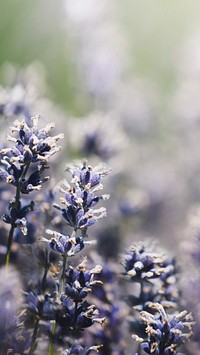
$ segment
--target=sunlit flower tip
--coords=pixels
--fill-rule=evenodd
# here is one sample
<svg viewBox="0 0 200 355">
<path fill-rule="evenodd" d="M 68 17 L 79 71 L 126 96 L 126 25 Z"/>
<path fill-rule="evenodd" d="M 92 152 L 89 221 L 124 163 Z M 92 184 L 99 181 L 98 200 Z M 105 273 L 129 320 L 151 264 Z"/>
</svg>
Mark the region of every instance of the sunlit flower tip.
<svg viewBox="0 0 200 355">
<path fill-rule="evenodd" d="M 132 337 L 132 339 L 136 341 L 137 342 L 143 342 L 143 338 L 142 338 L 135 334 L 133 334 Z"/>
<path fill-rule="evenodd" d="M 99 323 L 103 328 L 107 323 L 107 321 L 105 317 L 101 318 L 95 318 L 94 319 L 93 318 L 94 322 Z"/>
<path fill-rule="evenodd" d="M 78 271 L 86 271 L 87 262 L 87 260 L 88 262 L 87 257 L 84 257 L 81 263 L 76 267 Z"/>
<path fill-rule="evenodd" d="M 9 173 L 7 171 L 0 169 L 0 181 L 4 181 L 8 183 L 9 184 L 13 182 L 14 178 L 11 174 L 10 176 Z"/>
<path fill-rule="evenodd" d="M 91 351 L 94 351 L 99 352 L 99 350 L 104 346 L 102 345 L 98 345 L 96 346 L 92 346 L 88 349 Z"/>
<path fill-rule="evenodd" d="M 97 265 L 92 269 L 90 271 L 91 274 L 96 274 L 101 273 L 103 268 L 102 267 L 101 265 Z"/>
<path fill-rule="evenodd" d="M 107 200 L 110 199 L 110 194 L 103 194 L 102 197 L 103 200 Z"/>
<path fill-rule="evenodd" d="M 12 148 L 4 148 L 0 150 L 0 152 L 3 156 L 4 155 L 8 153 L 12 152 Z"/>
<path fill-rule="evenodd" d="M 98 218 L 96 219 L 102 218 L 107 216 L 107 209 L 105 207 L 101 207 L 101 208 L 94 210 L 92 210 L 93 214 L 99 214 L 99 216 L 95 218 Z"/>
<path fill-rule="evenodd" d="M 17 227 L 18 226 L 19 227 L 23 235 L 27 235 L 28 230 L 27 227 L 27 222 L 25 218 L 20 218 L 22 219 L 17 219 L 15 223 Z"/>
<path fill-rule="evenodd" d="M 100 185 L 95 186 L 92 190 L 94 192 L 100 191 L 103 190 L 104 187 L 102 183 L 98 184 Z M 85 189 L 89 190 L 90 188 L 91 190 L 91 185 L 89 184 L 85 186 Z"/>
</svg>

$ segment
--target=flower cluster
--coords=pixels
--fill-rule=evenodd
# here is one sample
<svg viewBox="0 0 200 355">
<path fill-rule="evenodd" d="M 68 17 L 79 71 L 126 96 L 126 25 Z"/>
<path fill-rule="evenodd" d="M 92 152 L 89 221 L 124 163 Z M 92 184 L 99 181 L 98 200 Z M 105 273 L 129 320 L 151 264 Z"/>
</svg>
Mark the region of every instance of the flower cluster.
<svg viewBox="0 0 200 355">
<path fill-rule="evenodd" d="M 149 247 L 143 243 L 141 242 L 135 244 L 131 247 L 129 252 L 125 255 L 125 270 L 128 276 L 130 276 L 133 281 L 138 281 L 142 280 L 149 281 L 160 276 L 160 275 L 164 273 L 168 270 L 168 266 L 164 266 L 164 258 L 161 253 L 156 253 Z"/>
<path fill-rule="evenodd" d="M 17 137 L 8 135 L 7 139 L 14 143 L 14 147 L 6 148 L 1 149 L 0 153 L 4 156 L 1 162 L 5 167 L 5 169 L 0 168 L 0 179 L 17 187 L 21 193 L 26 194 L 34 190 L 40 190 L 42 182 L 46 181 L 47 178 L 42 179 L 41 174 L 47 167 L 47 162 L 52 155 L 59 151 L 58 141 L 63 137 L 63 133 L 53 137 L 49 136 L 49 132 L 54 126 L 54 124 L 50 124 L 40 130 L 38 127 L 38 121 L 39 117 L 32 117 L 32 127 L 29 127 L 24 121 L 20 122 L 16 120 L 11 128 L 12 133 L 17 132 Z M 27 173 L 31 163 L 36 163 L 40 165 L 27 176 Z"/>
<path fill-rule="evenodd" d="M 163 252 L 157 251 L 156 253 L 154 243 L 150 247 L 149 243 L 139 242 L 132 245 L 132 246 L 124 257 L 124 262 L 125 274 L 131 281 L 133 285 L 137 283 L 140 285 L 140 292 L 139 296 L 135 296 L 131 295 L 129 298 L 133 306 L 138 309 L 142 309 L 148 306 L 148 302 L 159 302 L 169 307 L 176 307 L 179 295 L 177 287 L 176 263 L 174 259 L 167 257 Z"/>
<path fill-rule="evenodd" d="M 61 202 L 65 207 L 63 208 L 56 204 L 53 206 L 62 212 L 62 215 L 68 224 L 76 230 L 80 230 L 85 231 L 89 227 L 95 224 L 98 219 L 106 216 L 106 209 L 104 208 L 94 209 L 94 208 L 102 198 L 104 200 L 110 197 L 107 195 L 102 195 L 100 196 L 96 193 L 104 187 L 101 183 L 102 177 L 108 174 L 109 170 L 105 168 L 100 167 L 92 168 L 92 166 L 88 165 L 84 162 L 81 166 L 73 166 L 68 169 L 72 176 L 71 185 L 66 181 L 65 184 L 65 189 L 61 188 L 60 191 L 64 194 L 64 198 L 61 198 Z"/>
<path fill-rule="evenodd" d="M 88 293 L 92 292 L 92 286 L 96 284 L 101 284 L 103 283 L 99 280 L 94 280 L 94 275 L 98 274 L 101 272 L 102 268 L 100 265 L 96 265 L 96 267 L 90 270 L 87 270 L 86 267 L 87 258 L 84 258 L 84 259 L 81 264 L 80 264 L 75 268 L 77 269 L 71 268 L 70 268 L 67 274 L 66 281 L 65 291 L 66 295 L 74 301 L 76 302 L 80 302 L 87 297 Z"/>
<path fill-rule="evenodd" d="M 50 239 L 44 237 L 40 237 L 40 241 L 45 243 L 39 243 L 39 250 L 43 244 L 58 256 L 58 259 L 50 262 L 50 257 L 46 250 L 46 263 L 43 263 L 45 270 L 41 281 L 35 285 L 35 291 L 28 292 L 27 299 L 28 324 L 33 324 L 34 330 L 30 348 L 33 353 L 36 345 L 36 334 L 44 328 L 48 331 L 51 341 L 48 353 L 53 354 L 53 348 L 59 344 L 67 344 L 70 336 L 75 337 L 79 336 L 83 330 L 90 327 L 95 323 L 105 324 L 105 317 L 101 317 L 97 308 L 94 304 L 87 300 L 87 296 L 91 293 L 94 285 L 102 285 L 102 282 L 96 278 L 96 274 L 100 273 L 102 268 L 99 264 L 87 270 L 87 260 L 86 256 L 78 266 L 68 265 L 68 258 L 74 256 L 82 250 L 86 245 L 95 244 L 95 241 L 90 241 L 86 239 L 87 233 L 87 228 L 94 224 L 89 222 L 95 219 L 105 216 L 105 209 L 98 216 L 99 210 L 92 209 L 101 199 L 105 199 L 109 196 L 105 195 L 98 196 L 97 192 L 102 189 L 101 178 L 108 173 L 107 169 L 99 170 L 83 163 L 81 167 L 76 166 L 69 169 L 72 175 L 71 187 L 67 182 L 67 190 L 60 189 L 64 194 L 64 198 L 61 198 L 61 202 L 65 204 L 65 208 L 61 208 L 58 204 L 54 204 L 55 209 L 61 211 L 61 215 L 65 224 L 73 229 L 71 234 L 57 232 L 50 229 L 46 229 L 46 234 L 50 235 Z M 93 348 L 89 346 L 83 351 L 89 352 L 96 349 L 98 350 L 99 346 Z M 54 279 L 54 283 L 49 283 L 48 274 L 52 275 Z M 37 251 L 36 252 L 40 257 L 44 254 Z M 77 346 L 72 343 L 72 349 Z M 66 228 L 63 223 L 62 229 Z"/>
<path fill-rule="evenodd" d="M 176 338 L 171 335 L 176 333 L 174 329 L 167 338 L 171 328 L 176 328 L 175 320 L 178 319 L 174 312 L 179 306 L 179 297 L 180 293 L 177 284 L 177 273 L 175 260 L 166 256 L 163 252 L 159 252 L 154 251 L 155 247 L 154 243 L 150 244 L 140 242 L 134 244 L 125 256 L 124 260 L 125 274 L 131 283 L 131 294 L 127 295 L 127 300 L 132 309 L 132 316 L 129 321 L 131 331 L 135 333 L 133 339 L 142 341 L 141 348 L 149 354 L 153 354 L 157 355 L 164 354 L 168 355 L 172 354 L 176 354 L 176 348 L 182 344 L 184 336 L 181 335 L 181 340 L 179 341 L 178 334 Z M 144 341 L 146 332 L 149 338 Z M 169 309 L 170 315 L 167 314 L 165 309 Z M 187 313 L 181 312 L 180 314 L 185 316 Z M 181 324 L 180 331 L 184 328 Z M 189 324 L 191 329 L 193 322 Z M 180 323 L 177 327 L 179 330 Z M 192 336 L 190 331 L 189 336 Z M 186 318 L 189 319 L 191 315 Z M 155 309 L 157 312 L 155 315 Z M 141 318 L 143 321 L 141 324 Z"/>
<path fill-rule="evenodd" d="M 86 245 L 91 245 L 97 243 L 94 241 L 90 241 L 86 240 L 82 237 L 74 237 L 67 234 L 62 234 L 58 232 L 47 229 L 46 233 L 53 236 L 50 240 L 46 238 L 42 237 L 41 241 L 48 243 L 49 247 L 62 255 L 72 256 L 76 254 L 82 250 L 85 246 Z"/>
<path fill-rule="evenodd" d="M 155 315 L 145 311 L 141 312 L 141 319 L 144 323 L 146 327 L 145 329 L 147 336 L 146 340 L 137 336 L 133 335 L 133 339 L 141 343 L 141 348 L 146 354 L 159 355 L 163 354 L 166 355 L 170 355 L 177 354 L 177 348 L 183 344 L 193 335 L 191 330 L 194 323 L 191 314 L 186 311 L 183 311 L 174 315 L 167 315 L 164 309 L 161 304 L 157 303 L 152 303 L 148 306 L 156 311 Z"/>
<path fill-rule="evenodd" d="M 3 221 L 11 225 L 7 246 L 6 263 L 9 264 L 11 246 L 12 244 L 15 228 L 19 227 L 22 233 L 26 236 L 27 232 L 26 216 L 29 211 L 34 211 L 34 202 L 32 201 L 23 206 L 21 200 L 21 193 L 26 195 L 35 190 L 40 190 L 43 182 L 48 180 L 48 177 L 42 177 L 42 172 L 48 168 L 48 161 L 51 156 L 60 150 L 57 142 L 63 137 L 63 133 L 56 136 L 50 136 L 49 132 L 54 126 L 54 124 L 50 124 L 45 127 L 40 129 L 38 126 L 38 122 L 39 116 L 32 118 L 32 126 L 30 127 L 24 120 L 20 122 L 16 120 L 10 129 L 14 136 L 7 135 L 7 139 L 12 142 L 15 146 L 1 149 L 0 153 L 2 154 L 0 173 L 0 180 L 10 185 L 14 185 L 16 189 L 15 197 L 9 202 L 9 213 L 2 216 Z"/>
</svg>

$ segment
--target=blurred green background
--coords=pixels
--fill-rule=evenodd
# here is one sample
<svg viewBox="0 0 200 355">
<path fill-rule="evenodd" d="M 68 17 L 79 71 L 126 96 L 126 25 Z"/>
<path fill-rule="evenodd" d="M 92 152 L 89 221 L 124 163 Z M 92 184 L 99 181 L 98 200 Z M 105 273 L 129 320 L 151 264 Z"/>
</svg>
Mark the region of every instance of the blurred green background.
<svg viewBox="0 0 200 355">
<path fill-rule="evenodd" d="M 90 108 L 85 100 L 81 99 L 79 95 L 79 77 L 77 73 L 71 49 L 73 37 L 66 29 L 67 20 L 64 9 L 64 1 L 46 0 L 36 0 L 32 1 L 22 0 L 1 0 L 0 9 L 0 67 L 6 62 L 10 62 L 20 67 L 29 64 L 33 61 L 41 61 L 46 69 L 47 84 L 50 89 L 50 95 L 53 100 L 60 104 L 70 112 L 77 115 L 87 112 Z M 142 0 L 115 0 L 113 8 L 113 13 L 127 42 L 130 55 L 132 74 L 150 79 L 157 86 L 161 96 L 160 106 L 165 109 L 168 104 L 168 98 L 176 84 L 176 73 L 184 42 L 199 25 L 200 4 L 199 0 L 193 0 L 189 2 L 185 0 L 152 1 Z M 4 80 L 1 73 L 0 81 Z"/>
</svg>

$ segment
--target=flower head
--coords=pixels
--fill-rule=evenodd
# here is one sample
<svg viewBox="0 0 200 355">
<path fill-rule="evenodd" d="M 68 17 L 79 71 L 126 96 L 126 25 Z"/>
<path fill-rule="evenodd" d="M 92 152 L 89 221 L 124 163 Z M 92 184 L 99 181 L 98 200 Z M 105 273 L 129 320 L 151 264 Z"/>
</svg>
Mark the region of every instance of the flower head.
<svg viewBox="0 0 200 355">
<path fill-rule="evenodd" d="M 154 314 L 144 311 L 141 312 L 141 320 L 146 326 L 145 330 L 147 335 L 147 339 L 140 338 L 136 335 L 132 335 L 133 339 L 141 343 L 141 347 L 144 352 L 148 354 L 157 355 L 170 355 L 177 354 L 177 348 L 186 342 L 192 335 L 192 327 L 194 323 L 191 314 L 186 311 L 183 311 L 174 315 L 168 315 L 165 311 L 161 304 L 157 303 L 152 303 L 148 306 L 157 312 Z"/>
<path fill-rule="evenodd" d="M 62 255 L 72 256 L 76 254 L 84 248 L 87 243 L 89 245 L 97 243 L 94 241 L 87 241 L 83 239 L 85 238 L 79 237 L 74 237 L 67 234 L 62 234 L 58 232 L 47 229 L 46 233 L 53 236 L 50 240 L 42 237 L 41 241 L 48 243 L 49 247 Z"/>
<path fill-rule="evenodd" d="M 18 120 L 15 121 L 13 127 L 10 128 L 12 132 L 16 132 L 17 137 L 8 135 L 7 139 L 15 145 L 12 147 L 1 149 L 0 153 L 2 154 L 3 158 L 1 162 L 5 167 L 0 169 L 0 179 L 8 183 L 20 188 L 21 193 L 28 193 L 34 190 L 40 190 L 42 182 L 46 181 L 48 178 L 41 178 L 41 174 L 47 167 L 48 159 L 54 154 L 59 151 L 58 141 L 63 137 L 63 133 L 56 136 L 50 136 L 49 132 L 54 126 L 54 124 L 50 124 L 39 130 L 38 123 L 39 116 L 32 118 L 32 128 L 24 121 L 19 122 Z M 30 165 L 37 163 L 37 167 L 32 170 L 28 177 L 26 176 Z"/>
<path fill-rule="evenodd" d="M 95 224 L 99 218 L 106 216 L 106 209 L 102 207 L 98 209 L 92 209 L 97 205 L 100 200 L 109 198 L 109 195 L 101 195 L 99 196 L 97 192 L 103 188 L 101 181 L 102 177 L 108 174 L 108 169 L 93 168 L 84 162 L 81 167 L 77 166 L 70 167 L 68 170 L 72 176 L 71 185 L 67 182 L 65 182 L 65 189 L 60 188 L 60 192 L 64 193 L 64 198 L 61 198 L 61 203 L 66 206 L 63 208 L 56 204 L 53 206 L 62 212 L 62 215 L 69 225 L 75 229 L 85 230 L 89 227 Z"/>
<path fill-rule="evenodd" d="M 66 295 L 73 300 L 76 301 L 80 302 L 87 297 L 88 293 L 92 292 L 92 286 L 96 284 L 102 284 L 102 282 L 98 280 L 95 279 L 95 275 L 101 272 L 102 268 L 100 265 L 96 265 L 93 269 L 89 270 L 86 269 L 87 258 L 84 258 L 81 264 L 78 265 L 75 270 L 72 266 L 67 274 L 65 290 Z"/>
<path fill-rule="evenodd" d="M 144 243 L 140 242 L 133 244 L 129 251 L 125 257 L 125 270 L 127 275 L 131 277 L 132 280 L 141 282 L 142 280 L 149 281 L 156 278 L 160 277 L 161 275 L 169 272 L 169 266 L 166 262 L 165 256 L 158 252 L 154 252 L 151 247 Z"/>
</svg>

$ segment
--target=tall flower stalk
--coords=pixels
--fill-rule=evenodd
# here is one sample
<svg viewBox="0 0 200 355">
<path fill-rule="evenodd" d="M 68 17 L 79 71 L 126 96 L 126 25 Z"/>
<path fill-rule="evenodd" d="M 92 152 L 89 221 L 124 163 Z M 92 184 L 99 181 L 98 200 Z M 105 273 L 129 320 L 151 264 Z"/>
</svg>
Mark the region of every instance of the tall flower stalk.
<svg viewBox="0 0 200 355">
<path fill-rule="evenodd" d="M 3 166 L 0 170 L 0 179 L 15 187 L 16 191 L 14 199 L 10 201 L 8 214 L 3 215 L 2 218 L 4 222 L 10 224 L 10 228 L 7 245 L 6 260 L 6 266 L 8 266 L 10 262 L 10 255 L 15 230 L 18 226 L 24 235 L 27 235 L 26 217 L 27 213 L 34 210 L 34 202 L 32 201 L 25 205 L 22 205 L 21 197 L 28 194 L 33 191 L 38 191 L 42 188 L 42 183 L 48 180 L 48 177 L 42 177 L 42 173 L 48 168 L 48 161 L 51 156 L 60 150 L 57 142 L 63 137 L 63 133 L 56 136 L 50 136 L 49 133 L 54 126 L 54 124 L 50 124 L 41 129 L 38 126 L 38 122 L 39 116 L 32 118 L 32 126 L 30 127 L 24 120 L 20 122 L 17 119 L 10 128 L 12 135 L 7 135 L 7 140 L 12 142 L 12 146 L 7 148 L 3 148 L 0 152 L 2 156 L 1 162 Z"/>
<path fill-rule="evenodd" d="M 65 180 L 60 188 L 60 192 L 65 195 L 59 199 L 63 207 L 58 204 L 54 204 L 55 208 L 60 211 L 63 218 L 66 223 L 72 230 L 71 234 L 64 234 L 47 228 L 46 233 L 52 237 L 49 239 L 42 237 L 41 241 L 47 243 L 51 249 L 59 254 L 62 259 L 60 271 L 60 275 L 57 282 L 57 293 L 56 302 L 59 308 L 56 319 L 52 320 L 51 339 L 48 351 L 48 355 L 52 355 L 54 351 L 54 343 L 57 332 L 59 334 L 59 329 L 63 327 L 63 321 L 65 325 L 65 331 L 68 336 L 77 334 L 80 330 L 90 326 L 95 322 L 104 323 L 104 318 L 97 318 L 98 311 L 94 305 L 89 306 L 85 303 L 85 299 L 92 290 L 93 285 L 101 282 L 94 279 L 94 275 L 100 272 L 102 268 L 97 266 L 91 270 L 86 270 L 86 259 L 83 259 L 82 263 L 75 268 L 71 266 L 67 265 L 67 260 L 75 255 L 79 252 L 87 245 L 94 244 L 95 241 L 87 240 L 87 230 L 101 218 L 106 216 L 106 209 L 103 207 L 96 209 L 96 205 L 102 200 L 106 200 L 110 196 L 99 194 L 103 187 L 101 182 L 103 177 L 108 174 L 109 170 L 104 167 L 100 166 L 93 168 L 85 162 L 67 168 L 71 175 L 71 179 L 70 184 Z M 68 322 L 62 318 L 68 309 Z M 63 314 L 60 310 L 63 309 Z"/>
</svg>

